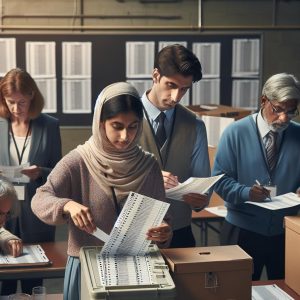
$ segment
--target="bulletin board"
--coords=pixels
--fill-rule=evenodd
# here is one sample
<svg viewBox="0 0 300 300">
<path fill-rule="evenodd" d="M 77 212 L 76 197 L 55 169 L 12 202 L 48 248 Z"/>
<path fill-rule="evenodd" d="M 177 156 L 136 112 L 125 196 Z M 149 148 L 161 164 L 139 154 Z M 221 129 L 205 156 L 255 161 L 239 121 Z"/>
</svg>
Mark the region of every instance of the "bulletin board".
<svg viewBox="0 0 300 300">
<path fill-rule="evenodd" d="M 231 105 L 231 96 L 232 78 L 231 74 L 232 64 L 232 42 L 234 38 L 257 39 L 262 40 L 262 33 L 234 34 L 215 34 L 187 33 L 150 33 L 140 32 L 127 34 L 115 33 L 91 34 L 1 34 L 0 38 L 7 38 L 12 37 L 16 38 L 16 63 L 18 67 L 26 68 L 26 41 L 55 41 L 55 61 L 57 85 L 57 111 L 49 114 L 59 119 L 61 126 L 91 126 L 93 111 L 86 113 L 75 113 L 69 114 L 63 113 L 62 104 L 62 42 L 92 42 L 91 85 L 91 99 L 86 99 L 86 101 L 91 101 L 91 107 L 93 108 L 98 95 L 104 87 L 114 82 L 121 81 L 126 81 L 126 42 L 131 41 L 139 41 L 143 42 L 152 41 L 155 43 L 155 52 L 158 52 L 158 43 L 161 41 L 186 41 L 188 48 L 192 50 L 193 43 L 198 42 L 206 42 L 208 43 L 217 42 L 221 44 L 220 76 L 220 104 L 227 105 Z M 260 59 L 260 66 L 262 64 Z"/>
</svg>

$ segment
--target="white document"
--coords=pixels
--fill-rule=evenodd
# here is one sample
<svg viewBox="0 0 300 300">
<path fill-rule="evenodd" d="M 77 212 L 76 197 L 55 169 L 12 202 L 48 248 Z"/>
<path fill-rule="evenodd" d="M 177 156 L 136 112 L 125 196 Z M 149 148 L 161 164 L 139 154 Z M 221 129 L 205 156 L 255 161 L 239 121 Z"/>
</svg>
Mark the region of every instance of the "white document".
<svg viewBox="0 0 300 300">
<path fill-rule="evenodd" d="M 282 195 L 271 197 L 271 201 L 261 202 L 254 202 L 250 201 L 244 202 L 250 204 L 255 205 L 271 210 L 275 210 L 292 207 L 295 206 L 300 205 L 300 198 L 297 194 L 293 193 L 287 193 Z"/>
<path fill-rule="evenodd" d="M 168 203 L 160 201 L 135 193 L 131 192 L 128 196 L 127 200 L 102 250 L 97 256 L 97 265 L 102 286 L 109 286 L 148 285 L 153 284 L 151 261 L 148 251 L 151 241 L 146 239 L 146 234 L 149 229 L 160 225 L 169 207 Z"/>
<path fill-rule="evenodd" d="M 140 285 L 149 285 L 153 284 L 153 280 L 151 263 L 151 259 L 150 255 L 144 254 L 146 255 L 129 256 L 119 255 L 109 256 L 104 256 L 98 255 L 97 263 L 101 282 L 102 286 L 117 286 Z"/>
<path fill-rule="evenodd" d="M 98 228 L 96 228 L 96 231 L 91 235 L 93 235 L 97 238 L 104 242 L 107 242 L 109 239 L 109 234 L 108 236 L 105 232 Z"/>
<path fill-rule="evenodd" d="M 214 207 L 206 207 L 205 210 L 209 211 L 209 212 L 218 216 L 224 217 L 225 218 L 227 214 L 227 208 L 224 206 L 216 206 Z"/>
<path fill-rule="evenodd" d="M 294 300 L 294 298 L 290 296 L 284 291 L 275 284 L 271 285 L 253 286 L 252 287 L 252 300 L 264 300 L 268 299 L 287 300 Z"/>
<path fill-rule="evenodd" d="M 29 177 L 21 173 L 22 170 L 27 168 L 31 165 L 28 163 L 23 164 L 18 166 L 0 166 L 0 175 L 4 177 L 5 177 L 12 182 L 19 183 L 28 183 L 29 181 Z"/>
<path fill-rule="evenodd" d="M 152 241 L 146 239 L 146 234 L 150 228 L 158 226 L 161 224 L 170 204 L 136 193 L 130 192 L 126 202 L 110 234 L 109 239 L 105 244 L 102 250 L 101 254 L 110 255 L 142 255 L 146 253 L 151 242 Z"/>
<path fill-rule="evenodd" d="M 173 188 L 166 190 L 166 197 L 172 199 L 177 200 L 181 200 L 182 202 L 182 196 L 189 193 L 196 193 L 203 194 L 207 192 L 224 174 L 219 175 L 211 177 L 203 178 L 198 178 L 192 177 L 188 179 L 184 182 Z"/>
<path fill-rule="evenodd" d="M 13 264 L 11 265 L 20 264 L 28 264 L 41 263 L 45 263 L 49 262 L 49 260 L 46 255 L 44 251 L 40 245 L 25 245 L 27 246 L 23 246 L 23 254 L 18 257 L 14 257 L 9 255 L 0 255 L 0 265 L 8 265 Z"/>
</svg>

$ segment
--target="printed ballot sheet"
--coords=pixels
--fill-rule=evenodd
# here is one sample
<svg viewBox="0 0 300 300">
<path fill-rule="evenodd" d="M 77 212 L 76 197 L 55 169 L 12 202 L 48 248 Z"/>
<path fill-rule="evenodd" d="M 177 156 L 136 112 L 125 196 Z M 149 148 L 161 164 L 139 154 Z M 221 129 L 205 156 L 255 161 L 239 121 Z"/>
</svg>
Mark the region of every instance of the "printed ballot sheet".
<svg viewBox="0 0 300 300">
<path fill-rule="evenodd" d="M 250 204 L 255 205 L 271 210 L 275 210 L 292 207 L 295 206 L 300 205 L 300 198 L 297 194 L 293 193 L 287 193 L 282 195 L 276 196 L 271 198 L 271 202 L 270 200 L 266 200 L 265 202 L 254 202 L 250 201 L 244 202 Z"/>
<path fill-rule="evenodd" d="M 294 300 L 294 298 L 288 295 L 288 294 L 275 284 L 270 285 L 254 286 L 252 288 L 252 300 L 264 300 L 269 299 L 288 300 Z"/>
<path fill-rule="evenodd" d="M 126 202 L 101 252 L 97 256 L 97 264 L 102 286 L 108 286 L 143 285 L 152 284 L 151 263 L 150 256 L 147 254 L 151 241 L 146 239 L 146 234 L 149 229 L 160 225 L 169 207 L 168 203 L 157 200 L 135 193 L 131 192 L 128 197 Z"/>
<path fill-rule="evenodd" d="M 120 256 L 116 255 L 112 256 L 102 256 L 98 258 L 98 269 L 100 272 L 100 276 L 101 284 L 105 286 L 118 286 L 141 285 L 149 285 L 153 284 L 153 277 L 151 263 L 151 257 L 147 254 L 143 255 L 129 256 Z"/>
<path fill-rule="evenodd" d="M 17 257 L 15 257 L 8 255 L 0 255 L 0 267 L 14 267 L 19 265 L 21 266 L 41 264 L 43 265 L 50 264 L 50 262 L 41 246 L 39 245 L 25 245 L 27 246 L 23 246 L 23 254 Z"/>
<path fill-rule="evenodd" d="M 101 254 L 116 255 L 144 255 L 148 250 L 151 241 L 146 239 L 146 234 L 149 229 L 160 225 L 169 207 L 168 203 L 157 200 L 135 193 L 131 192 L 128 197 L 126 202 L 110 234 L 109 239 L 105 244 L 102 250 Z"/>
<path fill-rule="evenodd" d="M 221 175 L 204 178 L 198 178 L 192 177 L 188 179 L 184 182 L 173 188 L 166 190 L 166 194 L 167 198 L 173 199 L 176 200 L 182 200 L 182 196 L 189 193 L 197 193 L 202 194 L 207 192 L 224 174 L 221 174 Z"/>
</svg>

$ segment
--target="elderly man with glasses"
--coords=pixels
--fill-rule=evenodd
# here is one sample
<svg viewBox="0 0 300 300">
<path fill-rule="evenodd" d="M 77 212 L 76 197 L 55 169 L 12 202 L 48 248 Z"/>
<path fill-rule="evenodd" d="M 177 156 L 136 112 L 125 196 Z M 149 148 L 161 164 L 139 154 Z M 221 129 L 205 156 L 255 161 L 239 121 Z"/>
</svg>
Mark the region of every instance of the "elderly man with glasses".
<svg viewBox="0 0 300 300">
<path fill-rule="evenodd" d="M 213 175 L 225 174 L 213 188 L 225 201 L 228 211 L 221 233 L 221 245 L 237 244 L 252 256 L 254 264 L 253 280 L 259 280 L 264 266 L 269 280 L 284 278 L 284 231 L 283 222 L 284 216 L 297 214 L 300 206 L 272 211 L 255 205 L 244 203 L 248 201 L 261 202 L 270 200 L 270 190 L 276 195 L 283 194 L 296 191 L 300 184 L 300 124 L 292 120 L 298 113 L 298 106 L 300 102 L 300 82 L 291 74 L 282 73 L 274 75 L 268 79 L 263 87 L 259 112 L 239 120 L 226 128 L 220 140 L 214 163 Z"/>
</svg>

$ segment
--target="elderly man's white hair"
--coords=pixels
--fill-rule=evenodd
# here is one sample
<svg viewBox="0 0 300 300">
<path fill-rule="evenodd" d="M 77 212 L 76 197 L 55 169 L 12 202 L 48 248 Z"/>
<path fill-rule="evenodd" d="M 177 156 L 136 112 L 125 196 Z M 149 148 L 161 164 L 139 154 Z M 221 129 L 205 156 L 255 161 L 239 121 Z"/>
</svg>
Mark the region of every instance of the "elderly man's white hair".
<svg viewBox="0 0 300 300">
<path fill-rule="evenodd" d="M 265 83 L 262 91 L 262 95 L 267 97 L 271 101 L 275 100 L 279 102 L 283 102 L 289 100 L 297 100 L 300 104 L 300 84 L 298 80 L 294 75 L 285 73 L 281 73 L 271 76 Z"/>
</svg>

